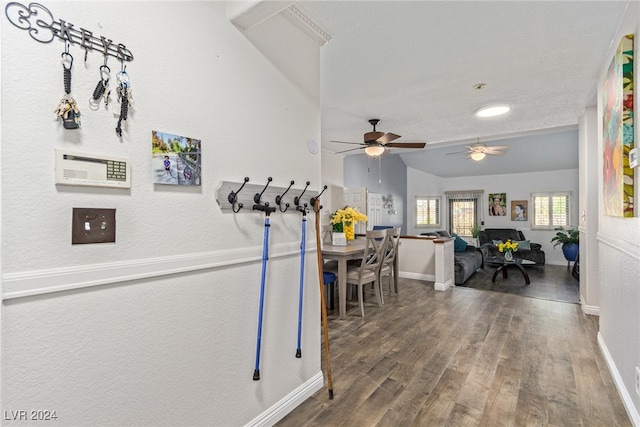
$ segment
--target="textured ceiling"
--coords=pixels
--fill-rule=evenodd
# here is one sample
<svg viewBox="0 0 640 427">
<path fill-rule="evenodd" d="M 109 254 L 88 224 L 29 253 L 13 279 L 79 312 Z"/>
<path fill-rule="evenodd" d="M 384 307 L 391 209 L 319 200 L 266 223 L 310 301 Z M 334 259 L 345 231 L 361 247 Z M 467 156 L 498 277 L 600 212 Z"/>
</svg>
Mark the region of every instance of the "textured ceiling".
<svg viewBox="0 0 640 427">
<path fill-rule="evenodd" d="M 544 129 L 575 127 L 585 106 L 595 105 L 597 79 L 627 2 L 605 1 L 405 1 L 300 1 L 296 6 L 331 35 L 331 40 L 321 50 L 322 148 L 335 152 L 354 147 L 328 142 L 332 140 L 361 142 L 363 133 L 371 129 L 367 119 L 380 118 L 379 130 L 403 135 L 397 142 L 422 142 L 444 146 L 472 143 L 476 138 L 489 143 L 494 139 L 534 134 Z M 475 118 L 474 110 L 491 103 L 509 103 L 513 109 L 508 115 L 485 119 Z M 423 162 L 412 161 L 404 150 L 402 157 L 406 162 L 428 172 Z M 460 156 L 456 158 L 462 167 L 468 167 L 470 161 Z M 482 91 L 473 88 L 478 82 L 488 85 Z M 428 146 L 424 152 L 444 154 Z M 516 150 L 512 149 L 510 158 L 514 161 Z"/>
</svg>

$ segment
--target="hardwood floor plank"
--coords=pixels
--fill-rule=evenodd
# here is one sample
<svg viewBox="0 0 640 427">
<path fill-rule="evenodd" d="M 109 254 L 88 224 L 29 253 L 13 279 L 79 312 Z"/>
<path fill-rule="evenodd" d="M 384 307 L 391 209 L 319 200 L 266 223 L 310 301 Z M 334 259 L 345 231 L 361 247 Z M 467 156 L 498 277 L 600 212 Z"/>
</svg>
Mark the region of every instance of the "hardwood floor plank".
<svg viewBox="0 0 640 427">
<path fill-rule="evenodd" d="M 421 426 L 632 426 L 597 344 L 598 321 L 596 317 L 584 315 L 578 305 L 490 291 L 459 287 L 443 292 L 433 290 L 433 283 L 400 278 L 401 293 L 397 295 L 385 295 L 385 307 L 368 306 L 363 320 L 356 305 L 351 308 L 346 319 L 340 320 L 335 312 L 329 315 L 334 399 L 329 401 L 324 387 L 279 422 L 277 426 L 383 426 L 387 427 Z"/>
</svg>

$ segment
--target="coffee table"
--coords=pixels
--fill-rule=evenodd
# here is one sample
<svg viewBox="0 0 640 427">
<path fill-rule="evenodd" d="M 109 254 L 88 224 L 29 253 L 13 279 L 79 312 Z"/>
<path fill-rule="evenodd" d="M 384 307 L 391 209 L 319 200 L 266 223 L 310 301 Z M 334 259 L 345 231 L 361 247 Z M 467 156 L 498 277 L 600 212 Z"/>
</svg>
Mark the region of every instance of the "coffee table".
<svg viewBox="0 0 640 427">
<path fill-rule="evenodd" d="M 522 265 L 535 265 L 536 263 L 532 261 L 524 259 L 514 259 L 510 261 L 505 260 L 504 257 L 490 257 L 485 260 L 486 263 L 493 264 L 498 266 L 492 277 L 492 282 L 495 282 L 497 276 L 499 272 L 502 272 L 503 279 L 508 277 L 507 271 L 509 267 L 514 267 L 520 270 L 525 280 L 526 285 L 530 285 L 530 279 L 528 274 Z"/>
</svg>

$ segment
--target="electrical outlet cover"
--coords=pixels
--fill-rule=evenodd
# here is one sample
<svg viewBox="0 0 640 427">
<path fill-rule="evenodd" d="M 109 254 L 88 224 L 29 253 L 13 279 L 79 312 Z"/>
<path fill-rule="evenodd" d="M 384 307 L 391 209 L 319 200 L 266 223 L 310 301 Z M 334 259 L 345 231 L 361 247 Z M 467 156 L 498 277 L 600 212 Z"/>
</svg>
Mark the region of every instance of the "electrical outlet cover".
<svg viewBox="0 0 640 427">
<path fill-rule="evenodd" d="M 116 230 L 115 209 L 76 208 L 73 208 L 72 221 L 72 244 L 105 243 L 115 242 Z"/>
</svg>

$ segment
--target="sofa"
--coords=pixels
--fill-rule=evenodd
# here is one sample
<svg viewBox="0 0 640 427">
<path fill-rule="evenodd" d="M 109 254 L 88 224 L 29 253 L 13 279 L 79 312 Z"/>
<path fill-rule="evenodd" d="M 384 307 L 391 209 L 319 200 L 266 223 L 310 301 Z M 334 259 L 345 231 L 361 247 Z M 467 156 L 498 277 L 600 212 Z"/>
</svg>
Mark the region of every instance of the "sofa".
<svg viewBox="0 0 640 427">
<path fill-rule="evenodd" d="M 525 239 L 524 235 L 520 230 L 505 228 L 486 228 L 478 234 L 479 245 L 485 260 L 492 257 L 502 256 L 494 242 L 500 241 L 505 242 L 510 239 L 513 241 L 521 242 L 517 251 L 513 252 L 513 258 L 529 260 L 541 265 L 545 265 L 545 253 L 542 249 L 541 245 L 537 243 L 533 243 Z M 526 243 L 521 243 L 526 241 L 531 249 L 526 249 Z"/>
<path fill-rule="evenodd" d="M 462 244 L 460 241 L 454 243 L 454 281 L 456 285 L 462 285 L 479 269 L 484 267 L 483 255 L 476 246 Z M 420 234 L 424 236 L 431 236 L 439 238 L 443 237 L 450 238 L 452 237 L 448 231 L 442 230 L 432 232 L 422 233 Z"/>
</svg>

